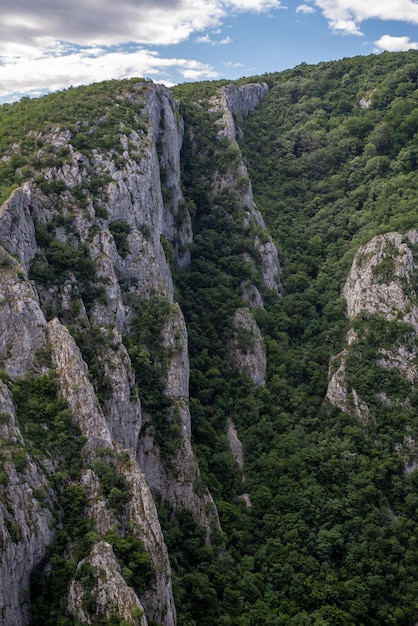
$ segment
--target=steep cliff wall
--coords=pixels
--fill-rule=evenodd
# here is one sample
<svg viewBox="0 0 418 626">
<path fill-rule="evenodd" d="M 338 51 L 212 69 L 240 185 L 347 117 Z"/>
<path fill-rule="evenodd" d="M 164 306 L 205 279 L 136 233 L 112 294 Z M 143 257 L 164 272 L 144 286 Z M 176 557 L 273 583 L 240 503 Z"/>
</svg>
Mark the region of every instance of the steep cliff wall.
<svg viewBox="0 0 418 626">
<path fill-rule="evenodd" d="M 32 133 L 34 151 L 26 170 L 27 181 L 12 193 L 0 210 L 0 356 L 5 384 L 1 382 L 3 460 L 1 512 L 2 554 L 0 577 L 8 591 L 0 599 L 0 624 L 25 626 L 46 593 L 51 576 L 61 584 L 68 611 L 84 623 L 91 623 L 95 614 L 109 620 L 113 614 L 135 625 L 151 623 L 174 626 L 176 619 L 169 560 L 154 502 L 155 495 L 173 511 L 190 510 L 208 542 L 220 525 L 214 501 L 203 484 L 191 441 L 188 336 L 183 313 L 175 298 L 173 269 L 183 270 L 191 264 L 192 219 L 183 196 L 180 161 L 184 129 L 178 103 L 167 88 L 142 81 L 123 87 L 88 119 L 41 127 Z M 215 172 L 210 184 L 212 195 L 230 189 L 236 194 L 240 227 L 252 231 L 253 255 L 241 256 L 254 275 L 258 272 L 265 287 L 281 293 L 278 254 L 252 198 L 251 184 L 236 141 L 240 120 L 255 108 L 268 89 L 261 84 L 223 88 L 210 105 L 221 113 L 215 132 L 237 156 L 234 167 Z M 235 365 L 258 386 L 265 384 L 266 360 L 260 332 L 249 308 L 236 312 Z M 247 280 L 241 287 L 243 299 L 262 308 L 264 301 L 256 284 Z M 143 559 L 131 572 L 122 549 L 124 544 L 134 546 Z M 63 554 L 72 561 L 72 572 L 60 565 Z M 251 334 L 252 347 L 242 346 L 242 334 Z M 12 150 L 23 154 L 25 148 L 16 144 Z M 39 408 L 34 409 L 36 389 L 39 394 Z"/>
<path fill-rule="evenodd" d="M 131 607 L 144 614 L 137 623 L 146 624 L 148 619 L 170 626 L 176 621 L 168 557 L 150 488 L 154 486 L 173 507 L 189 507 L 206 530 L 218 525 L 216 511 L 208 493 L 198 497 L 193 486 L 199 473 L 191 446 L 188 401 L 187 337 L 180 308 L 174 307 L 164 332 L 164 344 L 171 353 L 163 390 L 167 398 L 166 420 L 180 413 L 179 449 L 170 471 L 163 471 L 161 464 L 145 463 L 142 471 L 135 457 L 146 439 L 157 459 L 159 448 L 152 435 L 141 434 L 145 423 L 153 420 L 152 412 L 144 415 L 129 352 L 132 346 L 126 339 L 144 300 L 173 302 L 173 281 L 162 242 L 165 237 L 180 266 L 189 263 L 188 245 L 192 238 L 189 214 L 181 208 L 180 155 L 183 129 L 176 102 L 166 88 L 149 84 L 139 84 L 122 98 L 124 110 L 136 111 L 129 125 L 120 122 L 108 150 L 95 147 L 94 133 L 101 121 L 81 122 L 70 130 L 58 127 L 38 133 L 38 161 L 42 163 L 46 152 L 66 154 L 64 162 L 46 163 L 2 206 L 0 218 L 0 241 L 2 246 L 0 321 L 2 325 L 0 355 L 4 372 L 14 380 L 55 373 L 59 391 L 84 439 L 82 465 L 93 468 L 105 454 L 124 488 L 126 500 L 117 514 L 110 504 L 103 478 L 87 470 L 73 483 L 81 485 L 86 498 L 86 513 L 97 533 L 96 541 L 77 565 L 90 564 L 97 578 L 106 570 L 106 582 L 95 590 L 97 612 L 109 616 L 116 605 L 119 616 L 127 619 Z M 29 617 L 28 591 L 31 574 L 42 564 L 42 572 L 55 539 L 54 510 L 60 511 L 60 499 L 52 488 L 50 472 L 56 467 L 41 459 L 27 459 L 24 469 L 14 464 L 5 444 L 5 468 L 2 504 L 3 536 L 2 587 L 7 593 L 1 599 L 1 624 L 27 624 Z M 123 569 L 105 538 L 114 529 L 123 536 L 123 526 L 133 528 L 150 559 L 153 579 L 136 595 L 123 579 Z M 30 435 L 20 434 L 10 389 L 2 384 L 4 411 L 3 441 L 20 442 L 23 451 L 30 443 Z M 87 597 L 75 574 L 67 606 L 83 621 L 89 621 Z M 82 149 L 76 139 L 79 129 L 92 138 L 92 148 Z M 48 365 L 36 365 L 40 349 L 49 351 Z M 45 491 L 42 506 L 33 496 L 34 490 Z M 158 484 L 153 484 L 153 475 L 161 469 Z M 129 462 L 120 462 L 125 453 Z"/>
<path fill-rule="evenodd" d="M 170 451 L 170 460 L 166 459 L 167 449 L 163 450 L 155 443 L 155 427 L 148 428 L 147 434 L 140 438 L 138 449 L 138 460 L 146 475 L 150 486 L 165 502 L 170 504 L 175 510 L 188 509 L 192 511 L 197 521 L 205 530 L 208 539 L 213 529 L 220 527 L 214 502 L 206 489 L 200 489 L 200 496 L 195 492 L 195 485 L 200 483 L 200 472 L 191 445 L 191 417 L 188 403 L 189 397 L 189 361 L 187 343 L 187 331 L 182 312 L 178 304 L 174 304 L 164 324 L 161 336 L 162 345 L 166 352 L 168 361 L 163 382 L 163 391 L 171 404 L 168 415 L 169 427 L 166 437 L 171 442 Z"/>
<path fill-rule="evenodd" d="M 16 423 L 15 409 L 10 389 L 2 383 L 2 397 L 3 415 L 2 444 L 4 466 L 2 504 L 3 532 L 1 576 L 5 593 L 2 599 L 2 624 L 27 624 L 30 615 L 29 596 L 30 579 L 36 567 L 44 563 L 55 537 L 54 510 L 59 512 L 60 506 L 50 479 L 60 460 L 49 455 L 43 458 L 36 449 L 31 453 L 31 436 L 22 435 Z M 2 269 L 2 286 L 4 290 L 1 311 L 2 315 L 8 314 L 15 324 L 3 326 L 11 332 L 3 332 L 4 352 L 4 371 L 10 371 L 13 378 L 21 377 L 32 371 L 31 377 L 44 374 L 52 368 L 56 374 L 60 393 L 67 403 L 85 441 L 83 454 L 85 463 L 94 462 L 99 451 L 105 449 L 112 460 L 122 453 L 122 448 L 117 448 L 108 423 L 99 405 L 79 350 L 69 332 L 56 318 L 46 323 L 34 290 L 23 278 L 23 268 L 9 256 L 13 269 Z M 153 500 L 144 476 L 133 459 L 119 470 L 130 486 L 129 509 L 123 516 L 134 527 L 141 528 L 140 536 L 156 573 L 152 588 L 144 593 L 145 614 L 167 624 L 175 624 L 175 611 L 172 596 L 168 558 Z M 96 516 L 97 508 L 91 504 L 91 519 L 102 537 L 117 525 L 114 514 L 109 510 L 107 516 L 108 523 L 103 526 L 103 505 L 101 515 Z M 39 351 L 47 346 L 50 353 L 51 365 L 39 365 Z M 13 273 L 17 284 L 13 298 L 5 292 Z M 90 502 L 97 501 L 97 494 L 86 490 Z M 118 594 L 113 590 L 111 596 L 114 600 Z M 49 426 L 45 424 L 41 427 L 48 431 Z M 70 602 L 71 609 L 77 605 Z"/>
<path fill-rule="evenodd" d="M 232 350 L 236 366 L 240 371 L 248 376 L 256 387 L 265 384 L 267 361 L 260 330 L 250 310 L 245 308 L 236 309 L 234 320 L 234 335 L 232 343 Z"/>
<path fill-rule="evenodd" d="M 418 231 L 409 231 L 404 236 L 395 232 L 373 238 L 370 242 L 359 248 L 344 286 L 343 292 L 347 305 L 347 314 L 351 322 L 344 350 L 331 362 L 331 373 L 327 393 L 328 400 L 336 406 L 357 416 L 365 426 L 373 423 L 377 428 L 385 413 L 404 412 L 404 435 L 396 447 L 404 458 L 406 468 L 410 470 L 416 467 L 417 455 L 415 443 L 416 433 L 408 416 L 413 410 L 410 401 L 418 382 L 418 371 L 416 365 L 416 358 L 418 354 L 418 316 L 417 297 L 415 285 L 417 268 L 416 253 L 418 238 Z M 363 368 L 363 377 L 357 372 Z"/>
<path fill-rule="evenodd" d="M 2 556 L 0 570 L 0 624 L 22 626 L 28 623 L 30 616 L 29 590 L 31 573 L 41 564 L 54 538 L 54 520 L 53 511 L 56 504 L 55 494 L 49 483 L 47 465 L 41 468 L 26 448 L 24 439 L 16 422 L 15 407 L 13 403 L 10 390 L 5 384 L 0 383 L 1 429 L 0 433 L 2 445 L 1 452 L 2 469 L 0 491 L 1 495 L 0 510 L 0 542 Z"/>
<path fill-rule="evenodd" d="M 260 232 L 254 236 L 253 245 L 260 257 L 262 278 L 265 285 L 280 295 L 282 291 L 280 280 L 281 270 L 277 250 L 266 227 L 263 217 L 257 208 L 253 198 L 252 188 L 247 169 L 237 142 L 237 138 L 242 131 L 240 127 L 240 121 L 255 109 L 268 91 L 268 87 L 264 82 L 239 86 L 231 85 L 221 88 L 218 94 L 210 99 L 211 112 L 219 112 L 223 115 L 217 120 L 217 124 L 220 128 L 218 135 L 227 141 L 230 152 L 235 151 L 235 164 L 224 173 L 217 172 L 213 184 L 213 194 L 225 188 L 234 189 L 243 212 L 243 219 L 245 224 L 259 226 Z M 254 285 L 244 284 L 242 288 L 245 299 L 251 305 L 262 302 L 262 298 Z"/>
<path fill-rule="evenodd" d="M 276 248 L 260 212 L 254 202 L 251 183 L 237 138 L 241 136 L 243 120 L 257 107 L 268 92 L 268 87 L 264 82 L 238 86 L 232 85 L 220 87 L 208 100 L 204 98 L 190 101 L 185 111 L 186 127 L 184 152 L 185 182 L 185 194 L 189 202 L 195 205 L 194 223 L 196 232 L 196 292 L 189 300 L 189 309 L 199 311 L 207 326 L 215 331 L 200 341 L 195 336 L 199 334 L 198 323 L 191 326 L 194 333 L 194 362 L 204 368 L 198 384 L 197 401 L 209 415 L 223 414 L 223 408 L 217 409 L 215 399 L 212 407 L 208 401 L 212 393 L 216 395 L 216 384 L 212 384 L 211 378 L 241 376 L 256 388 L 265 385 L 267 364 L 265 348 L 258 325 L 251 309 L 264 309 L 264 298 L 274 299 L 282 294 L 281 269 Z M 224 431 L 224 439 L 218 443 L 217 448 L 230 447 L 223 452 L 225 460 L 231 454 L 231 464 L 235 471 L 236 488 L 239 495 L 245 453 L 230 415 L 218 430 Z M 207 468 L 212 466 L 212 458 L 204 451 Z M 223 299 L 217 299 L 216 290 L 219 282 L 219 292 L 223 291 Z M 196 316 L 189 313 L 189 317 L 196 321 Z M 242 497 L 250 504 L 247 494 Z M 202 302 L 207 303 L 204 312 Z M 211 302 L 210 293 L 215 296 Z M 219 325 L 218 333 L 214 330 Z"/>
</svg>

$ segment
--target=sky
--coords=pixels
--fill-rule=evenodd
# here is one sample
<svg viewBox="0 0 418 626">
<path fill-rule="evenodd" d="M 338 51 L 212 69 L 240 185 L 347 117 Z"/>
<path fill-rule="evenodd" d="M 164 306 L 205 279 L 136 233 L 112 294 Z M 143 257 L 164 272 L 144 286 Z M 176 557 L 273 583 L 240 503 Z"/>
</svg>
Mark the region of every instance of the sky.
<svg viewBox="0 0 418 626">
<path fill-rule="evenodd" d="M 70 0 L 1 0 L 0 27 L 0 103 L 17 101 L 24 95 L 37 96 L 61 89 L 104 80 L 139 76 L 170 86 L 189 81 L 231 79 L 284 70 L 304 62 L 310 64 L 359 55 L 377 54 L 383 51 L 399 51 L 418 48 L 418 0 Z"/>
</svg>

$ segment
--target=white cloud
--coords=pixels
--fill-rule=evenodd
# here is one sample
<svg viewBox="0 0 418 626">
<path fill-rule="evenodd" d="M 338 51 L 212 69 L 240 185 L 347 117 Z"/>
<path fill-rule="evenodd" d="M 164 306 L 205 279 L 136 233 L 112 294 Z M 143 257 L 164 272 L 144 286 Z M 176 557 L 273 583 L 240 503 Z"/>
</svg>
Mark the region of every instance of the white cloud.
<svg viewBox="0 0 418 626">
<path fill-rule="evenodd" d="M 205 79 L 210 80 L 218 78 L 219 74 L 215 71 L 210 69 L 210 66 L 206 66 L 200 63 L 201 67 L 191 68 L 185 68 L 181 71 L 184 78 L 190 80 L 197 81 Z"/>
<path fill-rule="evenodd" d="M 185 79 L 216 78 L 217 74 L 211 66 L 193 60 L 164 58 L 151 50 L 142 50 L 140 46 L 175 45 L 193 38 L 198 43 L 222 46 L 232 43 L 232 39 L 221 34 L 226 24 L 226 18 L 239 13 L 250 12 L 271 14 L 273 10 L 287 8 L 281 0 L 173 0 L 73 0 L 1 0 L 0 41 L 0 94 L 3 98 L 14 92 L 33 93 L 111 78 L 119 78 L 130 75 L 156 75 L 162 82 L 164 73 L 168 76 L 171 71 L 180 74 Z M 395 20 L 418 24 L 418 0 L 297 0 L 295 12 L 308 14 L 320 9 L 333 31 L 361 36 L 361 23 L 368 19 Z M 406 38 L 392 38 L 388 34 L 374 44 L 380 49 L 398 50 L 417 46 Z"/>
<path fill-rule="evenodd" d="M 31 0 L 2 0 L 2 17 L 0 25 L 0 54 L 7 55 L 19 46 L 30 47 L 37 50 L 44 48 L 46 42 L 52 43 L 57 40 L 74 42 L 79 45 L 95 44 L 108 46 L 128 41 L 157 44 L 174 44 L 186 39 L 194 32 L 219 25 L 225 14 L 224 5 L 218 0 L 194 0 L 192 4 L 184 0 L 125 0 L 117 3 L 112 0 L 102 0 L 98 2 L 79 0 L 66 1 L 62 0 L 40 0 L 35 3 Z"/>
<path fill-rule="evenodd" d="M 263 12 L 280 7 L 280 0 L 192 0 L 122 0 L 118 2 L 111 0 L 90 1 L 80 0 L 36 0 L 2 0 L 0 31 L 0 55 L 11 56 L 29 49 L 40 50 L 58 40 L 74 42 L 79 45 L 88 45 L 92 43 L 103 46 L 109 46 L 128 41 L 145 44 L 166 45 L 179 43 L 189 38 L 192 33 L 219 26 L 230 10 L 242 12 L 247 11 Z"/>
<path fill-rule="evenodd" d="M 196 38 L 195 42 L 196 41 L 198 43 L 211 43 L 212 41 L 209 35 L 207 33 L 206 35 Z"/>
<path fill-rule="evenodd" d="M 415 24 L 418 24 L 418 3 L 414 0 L 313 0 L 314 4 L 321 9 L 330 26 L 333 30 L 347 34 L 352 34 L 361 35 L 360 24 L 366 20 L 373 19 L 403 21 Z"/>
<path fill-rule="evenodd" d="M 316 12 L 315 8 L 311 6 L 304 4 L 297 6 L 296 11 L 298 13 L 311 14 Z"/>
<path fill-rule="evenodd" d="M 220 40 L 215 40 L 211 39 L 209 35 L 207 33 L 206 35 L 196 38 L 196 43 L 203 44 L 210 44 L 213 46 L 227 45 L 231 43 L 232 43 L 232 39 L 228 36 Z"/>
<path fill-rule="evenodd" d="M 392 52 L 397 51 L 406 51 L 410 49 L 418 49 L 418 42 L 410 41 L 410 38 L 406 36 L 399 36 L 399 37 L 387 35 L 383 35 L 380 39 L 374 42 L 377 47 L 377 51 L 383 51 L 383 50 Z"/>
<path fill-rule="evenodd" d="M 263 12 L 270 9 L 274 9 L 281 8 L 281 4 L 280 0 L 226 0 L 224 5 L 229 5 L 233 8 L 239 11 L 248 11 Z"/>
<path fill-rule="evenodd" d="M 13 97 L 7 98 L 8 94 L 16 93 L 36 95 L 42 92 L 60 89 L 71 85 L 75 86 L 101 80 L 139 76 L 159 75 L 159 82 L 166 82 L 163 75 L 168 71 L 177 71 L 183 79 L 210 79 L 217 78 L 218 74 L 210 65 L 194 60 L 161 57 L 158 53 L 140 48 L 129 52 L 113 51 L 103 48 L 76 49 L 59 45 L 55 51 L 51 49 L 47 52 L 31 58 L 15 59 L 0 65 L 0 100 L 13 100 Z"/>
</svg>

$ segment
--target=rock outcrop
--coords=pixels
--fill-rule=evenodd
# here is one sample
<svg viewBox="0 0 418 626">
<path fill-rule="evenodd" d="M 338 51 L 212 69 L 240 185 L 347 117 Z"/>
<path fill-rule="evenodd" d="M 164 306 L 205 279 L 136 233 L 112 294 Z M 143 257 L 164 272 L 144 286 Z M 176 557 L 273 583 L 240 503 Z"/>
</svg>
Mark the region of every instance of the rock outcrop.
<svg viewBox="0 0 418 626">
<path fill-rule="evenodd" d="M 347 305 L 347 314 L 351 324 L 347 336 L 345 349 L 331 361 L 327 399 L 334 405 L 357 416 L 364 425 L 373 424 L 379 426 L 376 415 L 385 410 L 389 411 L 401 407 L 405 411 L 410 411 L 409 396 L 418 385 L 418 370 L 415 362 L 418 352 L 418 307 L 414 281 L 418 266 L 414 254 L 418 240 L 418 231 L 410 231 L 404 235 L 394 232 L 377 236 L 358 250 L 343 290 Z M 371 389 L 364 388 L 368 396 L 367 402 L 353 383 L 351 373 L 353 354 L 359 365 L 363 359 L 369 368 L 377 368 L 403 378 L 410 387 L 409 395 L 402 392 L 400 397 L 394 396 L 376 380 Z M 404 458 L 406 468 L 416 467 L 416 451 L 415 440 L 417 435 L 409 430 L 397 448 Z M 364 347 L 369 351 L 364 353 Z"/>
<path fill-rule="evenodd" d="M 80 351 L 67 329 L 55 318 L 48 323 L 48 337 L 51 348 L 51 358 L 57 374 L 61 391 L 80 427 L 82 434 L 86 437 L 88 444 L 94 450 L 101 447 L 113 448 L 112 439 L 109 427 L 101 410 L 97 405 L 94 390 L 88 376 L 86 365 L 82 359 Z"/>
<path fill-rule="evenodd" d="M 148 622 L 145 616 L 143 608 L 138 597 L 122 576 L 120 566 L 116 558 L 111 545 L 103 540 L 94 545 L 88 557 L 79 563 L 77 573 L 82 572 L 82 568 L 87 564 L 92 568 L 97 581 L 87 592 L 95 598 L 95 607 L 96 613 L 110 619 L 113 611 L 131 624 L 134 619 L 136 624 L 143 626 L 148 626 Z M 68 608 L 81 622 L 89 623 L 89 616 L 85 609 L 86 599 L 86 588 L 80 580 L 74 579 L 70 586 L 68 600 Z"/>
<path fill-rule="evenodd" d="M 174 304 L 164 326 L 162 334 L 162 344 L 168 355 L 168 363 L 164 381 L 164 392 L 171 401 L 169 416 L 173 451 L 169 464 L 153 441 L 152 430 L 140 439 L 138 447 L 138 460 L 146 475 L 151 489 L 175 510 L 188 509 L 192 511 L 196 520 L 205 530 L 208 540 L 214 528 L 219 528 L 219 523 L 213 499 L 206 489 L 200 490 L 200 496 L 196 494 L 194 486 L 200 482 L 200 472 L 191 445 L 191 417 L 188 403 L 189 397 L 189 365 L 187 331 L 183 315 L 179 306 Z"/>
<path fill-rule="evenodd" d="M 410 231 L 404 236 L 398 233 L 389 233 L 375 237 L 367 244 L 360 248 L 354 260 L 347 280 L 342 291 L 347 303 L 347 314 L 350 319 L 363 313 L 380 315 L 389 320 L 401 320 L 417 329 L 417 310 L 414 304 L 414 298 L 410 298 L 411 280 L 416 270 L 413 252 L 409 246 L 418 244 L 418 231 Z"/>
<path fill-rule="evenodd" d="M 244 211 L 243 220 L 245 224 L 257 226 L 260 232 L 253 238 L 253 245 L 261 260 L 261 272 L 264 285 L 273 290 L 279 295 L 283 292 L 280 280 L 281 269 L 277 250 L 268 232 L 263 218 L 254 201 L 251 184 L 243 158 L 237 142 L 237 138 L 241 132 L 239 122 L 244 117 L 251 113 L 265 96 L 268 91 L 268 86 L 264 83 L 242 85 L 238 87 L 231 85 L 221 88 L 218 95 L 211 98 L 211 112 L 221 112 L 222 115 L 217 122 L 219 127 L 218 136 L 226 139 L 231 149 L 235 150 L 236 162 L 233 170 L 217 176 L 214 182 L 214 194 L 226 187 L 233 188 L 239 197 L 239 203 Z M 255 285 L 251 286 L 250 293 L 248 286 L 243 285 L 243 296 L 249 304 L 262 303 L 262 297 Z"/>
<path fill-rule="evenodd" d="M 260 330 L 251 312 L 248 308 L 241 308 L 236 310 L 234 318 L 234 337 L 232 341 L 232 352 L 235 364 L 239 371 L 251 379 L 255 387 L 265 384 L 267 361 Z"/>
<path fill-rule="evenodd" d="M 238 116 L 240 120 L 245 117 L 255 109 L 268 92 L 268 87 L 266 83 L 245 84 L 238 87 L 232 84 L 224 87 L 220 89 L 219 94 L 211 99 L 212 110 L 218 110 L 222 112 L 222 117 L 218 123 L 221 126 L 220 135 L 226 137 L 230 143 L 236 141 L 237 137 L 242 131 L 239 125 L 237 126 L 235 122 L 234 116 Z"/>
<path fill-rule="evenodd" d="M 7 625 L 25 626 L 30 620 L 30 605 L 29 594 L 31 573 L 41 564 L 54 538 L 54 516 L 55 494 L 49 483 L 47 474 L 34 461 L 24 446 L 24 440 L 16 421 L 15 409 L 10 390 L 4 383 L 0 382 L 0 436 L 2 444 L 1 452 L 0 515 L 0 543 L 1 549 L 0 576 L 0 624 Z"/>
<path fill-rule="evenodd" d="M 0 320 L 1 328 L 5 329 L 0 336 L 0 357 L 4 371 L 12 377 L 21 376 L 32 366 L 36 352 L 44 342 L 46 321 L 40 307 L 37 293 L 33 286 L 24 277 L 24 268 L 3 249 L 0 249 L 2 267 L 1 272 L 0 295 Z"/>
<path fill-rule="evenodd" d="M 0 240 L 6 245 L 6 249 L 15 254 L 19 257 L 26 267 L 31 263 L 38 250 L 36 240 L 33 216 L 33 209 L 40 200 L 41 193 L 34 190 L 31 184 L 27 182 L 13 192 L 10 198 L 0 209 Z"/>
</svg>

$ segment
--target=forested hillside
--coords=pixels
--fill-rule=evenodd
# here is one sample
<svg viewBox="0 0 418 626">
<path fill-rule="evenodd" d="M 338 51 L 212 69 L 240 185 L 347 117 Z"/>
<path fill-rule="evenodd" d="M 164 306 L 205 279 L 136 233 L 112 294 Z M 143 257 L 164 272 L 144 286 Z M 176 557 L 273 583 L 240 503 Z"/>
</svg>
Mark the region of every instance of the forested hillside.
<svg viewBox="0 0 418 626">
<path fill-rule="evenodd" d="M 145 80 L 111 81 L 0 107 L 0 327 L 0 438 L 0 545 L 3 567 L 0 573 L 0 625 L 5 626 L 78 626 L 82 624 L 192 626 L 414 626 L 418 620 L 418 172 L 418 51 L 340 60 L 246 79 L 179 85 L 170 90 Z"/>
<path fill-rule="evenodd" d="M 414 546 L 416 527 L 416 472 L 406 475 L 397 445 L 407 431 L 417 429 L 414 386 L 376 363 L 377 350 L 396 340 L 396 329 L 378 317 L 355 322 L 367 326 L 367 339 L 352 359 L 352 384 L 369 397 L 392 389 L 399 402 L 384 411 L 379 404 L 367 425 L 351 412 L 340 412 L 325 401 L 331 360 L 346 344 L 347 318 L 342 289 L 358 246 L 380 233 L 416 228 L 418 178 L 414 156 L 417 148 L 417 53 L 404 54 L 386 54 L 312 66 L 303 65 L 283 73 L 263 76 L 270 89 L 263 101 L 244 122 L 240 143 L 248 168 L 256 202 L 273 235 L 282 265 L 283 297 L 265 293 L 265 308 L 253 310 L 267 349 L 268 374 L 266 386 L 255 390 L 229 373 L 222 346 L 203 340 L 212 321 L 218 335 L 222 311 L 225 320 L 234 297 L 234 275 L 230 258 L 231 239 L 218 208 L 206 205 L 199 198 L 201 179 L 196 173 L 187 190 L 203 210 L 197 212 L 194 258 L 199 260 L 199 273 L 180 278 L 200 287 L 202 276 L 229 291 L 213 309 L 201 311 L 207 287 L 183 291 L 182 304 L 189 322 L 192 364 L 198 371 L 192 379 L 195 442 L 207 468 L 210 488 L 223 502 L 216 501 L 238 576 L 235 586 L 234 614 L 225 624 L 409 624 L 416 623 L 417 553 Z M 232 415 L 244 445 L 246 487 L 252 502 L 251 510 L 233 499 L 234 485 L 221 441 L 225 420 Z M 185 100 L 205 97 L 204 86 L 182 86 L 176 92 Z M 202 380 L 202 359 L 206 349 L 206 375 Z M 202 316 L 220 316 L 202 323 Z M 207 443 L 218 438 L 215 450 Z M 226 583 L 217 589 L 218 600 Z"/>
</svg>

